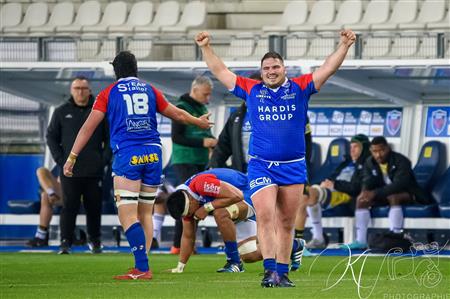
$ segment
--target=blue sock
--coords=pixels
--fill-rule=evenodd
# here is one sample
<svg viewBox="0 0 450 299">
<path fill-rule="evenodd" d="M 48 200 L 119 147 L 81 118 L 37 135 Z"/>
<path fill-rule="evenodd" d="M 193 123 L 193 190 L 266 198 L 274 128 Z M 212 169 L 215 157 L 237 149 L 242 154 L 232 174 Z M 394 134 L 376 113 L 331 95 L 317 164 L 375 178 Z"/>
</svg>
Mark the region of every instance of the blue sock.
<svg viewBox="0 0 450 299">
<path fill-rule="evenodd" d="M 273 272 L 276 272 L 277 270 L 277 266 L 276 262 L 274 258 L 270 258 L 268 259 L 264 259 L 263 262 L 264 270 L 269 270 Z"/>
<path fill-rule="evenodd" d="M 135 262 L 135 267 L 140 271 L 145 272 L 149 270 L 148 259 L 145 245 L 145 235 L 141 225 L 138 221 L 128 228 L 125 234 L 130 245 L 132 253 L 134 254 Z"/>
<path fill-rule="evenodd" d="M 279 275 L 280 276 L 281 276 L 288 273 L 289 269 L 288 264 L 278 263 L 277 264 L 277 271 Z"/>
<path fill-rule="evenodd" d="M 240 262 L 240 258 L 238 250 L 237 242 L 235 241 L 225 241 L 225 250 L 224 250 L 227 257 L 227 260 L 231 262 L 232 263 L 239 264 Z"/>
</svg>

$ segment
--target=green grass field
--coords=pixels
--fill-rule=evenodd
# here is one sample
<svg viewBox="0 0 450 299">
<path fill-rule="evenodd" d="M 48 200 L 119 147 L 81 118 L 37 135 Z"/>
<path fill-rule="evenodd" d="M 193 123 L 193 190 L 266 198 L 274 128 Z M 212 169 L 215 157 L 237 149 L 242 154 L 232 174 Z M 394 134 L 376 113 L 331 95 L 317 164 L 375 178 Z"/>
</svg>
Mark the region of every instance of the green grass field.
<svg viewBox="0 0 450 299">
<path fill-rule="evenodd" d="M 216 269 L 224 265 L 224 255 L 199 255 L 192 257 L 183 274 L 164 273 L 164 270 L 174 267 L 178 260 L 177 256 L 165 255 L 151 255 L 150 259 L 154 277 L 152 281 L 113 281 L 112 275 L 121 274 L 132 265 L 132 256 L 127 254 L 103 254 L 99 255 L 83 254 L 60 255 L 43 253 L 0 253 L 0 269 L 1 273 L 0 298 L 192 298 L 208 298 L 212 299 L 233 298 L 393 298 L 450 298 L 450 258 L 413 258 L 399 257 L 383 259 L 383 257 L 370 257 L 365 261 L 352 256 L 352 266 L 348 268 L 348 257 L 305 257 L 301 270 L 290 274 L 290 278 L 297 284 L 296 288 L 262 289 L 259 284 L 262 277 L 262 263 L 245 264 L 245 273 L 215 273 Z M 359 278 L 362 269 L 359 285 L 355 283 Z M 353 269 L 355 279 L 351 278 Z"/>
</svg>

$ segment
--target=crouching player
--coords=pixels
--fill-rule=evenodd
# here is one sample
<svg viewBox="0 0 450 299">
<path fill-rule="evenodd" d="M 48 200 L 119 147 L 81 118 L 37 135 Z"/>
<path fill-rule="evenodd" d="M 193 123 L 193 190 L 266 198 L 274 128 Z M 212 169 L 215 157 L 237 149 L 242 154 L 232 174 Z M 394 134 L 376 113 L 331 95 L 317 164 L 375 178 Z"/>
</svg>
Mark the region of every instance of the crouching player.
<svg viewBox="0 0 450 299">
<path fill-rule="evenodd" d="M 167 202 L 168 212 L 176 219 L 183 218 L 183 232 L 181 242 L 180 259 L 177 267 L 171 271 L 181 273 L 193 252 L 197 222 L 204 219 L 211 212 L 224 239 L 227 264 L 217 272 L 243 272 L 243 267 L 239 253 L 245 262 L 253 262 L 261 259 L 262 257 L 256 245 L 256 227 L 254 221 L 254 210 L 250 203 L 244 201 L 243 190 L 247 190 L 247 175 L 231 169 L 218 168 L 198 173 L 177 188 L 178 190 L 170 195 Z M 237 235 L 234 221 L 243 221 L 236 225 L 239 229 Z"/>
</svg>

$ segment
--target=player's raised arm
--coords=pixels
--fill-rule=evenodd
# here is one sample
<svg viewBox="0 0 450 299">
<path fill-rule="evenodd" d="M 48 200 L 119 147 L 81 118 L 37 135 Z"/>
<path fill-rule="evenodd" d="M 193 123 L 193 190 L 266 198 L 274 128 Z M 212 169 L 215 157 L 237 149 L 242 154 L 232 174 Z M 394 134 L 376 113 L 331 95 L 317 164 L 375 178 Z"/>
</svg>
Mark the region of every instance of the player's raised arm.
<svg viewBox="0 0 450 299">
<path fill-rule="evenodd" d="M 214 123 L 209 121 L 210 112 L 199 117 L 195 117 L 190 114 L 184 110 L 177 107 L 170 103 L 169 103 L 165 109 L 160 113 L 173 120 L 180 122 L 184 124 L 190 124 L 195 125 L 202 129 L 209 129 Z"/>
<path fill-rule="evenodd" d="M 209 33 L 204 31 L 198 33 L 195 37 L 195 41 L 201 49 L 204 61 L 205 61 L 208 67 L 215 77 L 228 89 L 234 89 L 235 84 L 237 76 L 227 68 L 223 61 L 215 54 L 210 44 L 211 37 Z"/>
<path fill-rule="evenodd" d="M 65 176 L 70 177 L 73 175 L 73 169 L 76 159 L 78 155 L 85 146 L 98 126 L 104 119 L 105 113 L 98 110 L 92 110 L 87 119 L 83 125 L 78 133 L 68 158 L 64 165 L 63 170 Z"/>
<path fill-rule="evenodd" d="M 341 65 L 345 58 L 347 54 L 348 50 L 355 41 L 356 37 L 355 33 L 350 30 L 344 30 L 340 32 L 340 42 L 336 51 L 327 57 L 325 61 L 313 74 L 313 81 L 316 89 L 319 90 L 324 83 L 336 72 Z"/>
</svg>

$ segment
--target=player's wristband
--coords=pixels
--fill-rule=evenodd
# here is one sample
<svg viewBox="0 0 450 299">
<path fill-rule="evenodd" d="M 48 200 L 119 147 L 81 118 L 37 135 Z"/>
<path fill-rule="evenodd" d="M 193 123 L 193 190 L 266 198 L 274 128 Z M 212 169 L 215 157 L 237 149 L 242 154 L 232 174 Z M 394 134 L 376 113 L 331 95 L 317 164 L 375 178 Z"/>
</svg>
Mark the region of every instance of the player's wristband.
<svg viewBox="0 0 450 299">
<path fill-rule="evenodd" d="M 67 161 L 68 161 L 74 164 L 75 163 L 78 156 L 78 155 L 72 152 L 71 151 L 67 159 Z"/>
<path fill-rule="evenodd" d="M 215 209 L 211 202 L 207 202 L 209 203 L 204 204 L 204 207 L 205 209 L 208 213 L 215 210 Z"/>
<path fill-rule="evenodd" d="M 184 268 L 186 264 L 181 262 L 178 262 L 178 264 L 176 268 L 172 269 L 172 273 L 182 273 L 184 270 Z"/>
</svg>

